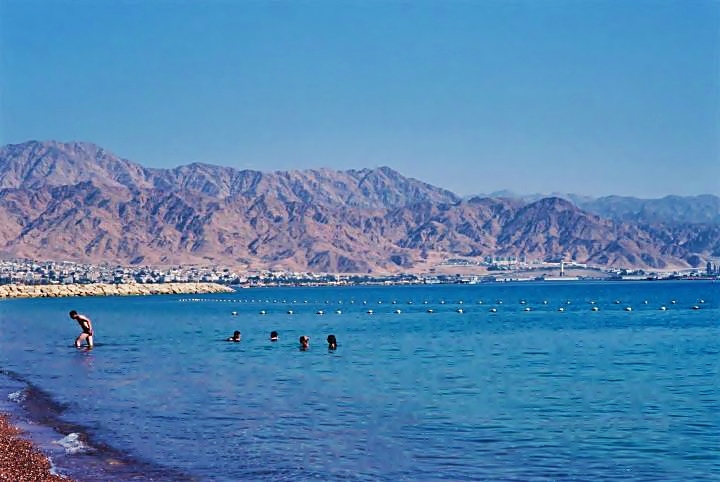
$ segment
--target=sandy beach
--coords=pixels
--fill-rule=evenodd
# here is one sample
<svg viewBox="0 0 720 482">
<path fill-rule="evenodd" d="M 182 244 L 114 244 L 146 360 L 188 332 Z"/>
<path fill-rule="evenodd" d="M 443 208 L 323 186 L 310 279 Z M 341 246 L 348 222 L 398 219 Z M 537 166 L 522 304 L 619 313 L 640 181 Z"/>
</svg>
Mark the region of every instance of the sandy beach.
<svg viewBox="0 0 720 482">
<path fill-rule="evenodd" d="M 29 441 L 22 437 L 22 432 L 10 423 L 6 415 L 0 413 L 0 481 L 15 481 L 20 482 L 29 481 L 57 481 L 68 482 L 72 479 L 52 474 L 50 470 L 51 466 L 46 456 L 41 452 Z"/>
</svg>

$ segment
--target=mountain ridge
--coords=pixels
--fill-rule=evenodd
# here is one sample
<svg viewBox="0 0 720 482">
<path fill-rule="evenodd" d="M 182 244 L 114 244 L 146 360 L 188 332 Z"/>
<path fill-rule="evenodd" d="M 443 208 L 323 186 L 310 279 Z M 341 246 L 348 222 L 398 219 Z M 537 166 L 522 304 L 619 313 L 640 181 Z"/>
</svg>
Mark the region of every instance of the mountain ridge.
<svg viewBox="0 0 720 482">
<path fill-rule="evenodd" d="M 488 197 L 500 197 L 518 200 L 524 202 L 533 202 L 546 197 L 559 197 L 570 201 L 581 209 L 615 220 L 642 223 L 720 223 L 720 196 L 709 194 L 702 194 L 690 196 L 682 196 L 670 194 L 659 198 L 642 198 L 631 196 L 610 195 L 598 197 L 594 197 L 570 193 L 532 194 L 525 195 L 506 190 L 492 192 Z"/>
<path fill-rule="evenodd" d="M 332 272 L 391 272 L 426 269 L 447 257 L 525 256 L 537 259 L 569 259 L 601 265 L 659 269 L 698 266 L 707 258 L 720 256 L 720 231 L 713 223 L 640 223 L 604 218 L 557 196 L 530 202 L 516 199 L 475 197 L 464 199 L 447 190 L 404 176 L 388 167 L 342 171 L 327 169 L 266 172 L 195 163 L 170 169 L 146 168 L 90 143 L 30 142 L 0 148 L 0 250 L 5 256 L 128 264 L 164 265 L 188 263 Z"/>
</svg>

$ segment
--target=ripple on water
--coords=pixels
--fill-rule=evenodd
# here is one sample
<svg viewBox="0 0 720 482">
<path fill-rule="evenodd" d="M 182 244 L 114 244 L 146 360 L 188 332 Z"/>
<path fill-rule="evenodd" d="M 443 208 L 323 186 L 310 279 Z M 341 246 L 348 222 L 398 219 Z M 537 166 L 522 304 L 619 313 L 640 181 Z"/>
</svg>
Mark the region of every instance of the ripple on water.
<svg viewBox="0 0 720 482">
<path fill-rule="evenodd" d="M 11 366 L 45 385 L 53 396 L 68 404 L 64 415 L 92 427 L 104 441 L 207 481 L 222 476 L 229 480 L 563 480 L 707 480 L 720 467 L 715 449 L 720 434 L 717 357 L 720 346 L 714 295 L 702 284 L 607 284 L 512 285 L 393 288 L 348 288 L 305 290 L 267 289 L 250 303 L 233 305 L 239 316 L 231 317 L 225 303 L 172 303 L 153 297 L 141 300 L 83 300 L 109 344 L 80 357 L 74 352 L 39 350 L 9 320 L 20 314 L 36 321 L 38 332 L 57 333 L 52 310 L 20 303 L 3 305 L 18 310 L 0 313 L 0 366 Z M 656 310 L 670 300 L 695 300 L 708 299 L 701 310 Z M 306 309 L 287 317 L 288 308 L 271 304 L 295 297 L 308 300 Z M 338 352 L 330 354 L 320 342 L 332 332 L 343 342 Z M 326 308 L 326 299 L 345 308 L 341 317 L 315 315 Z M 238 328 L 243 333 L 243 343 L 231 346 L 217 341 Z M 314 343 L 308 352 L 298 352 L 297 338 L 309 334 Z M 468 300 L 463 317 L 455 314 L 454 300 Z M 471 301 L 483 299 L 496 306 L 495 314 Z M 277 328 L 281 340 L 271 346 L 266 335 Z M 362 300 L 369 300 L 378 309 L 369 317 Z M 522 313 L 515 300 L 526 300 L 532 311 Z M 595 300 L 601 311 L 591 314 L 587 300 Z M 400 315 L 391 304 L 408 303 Z"/>
</svg>

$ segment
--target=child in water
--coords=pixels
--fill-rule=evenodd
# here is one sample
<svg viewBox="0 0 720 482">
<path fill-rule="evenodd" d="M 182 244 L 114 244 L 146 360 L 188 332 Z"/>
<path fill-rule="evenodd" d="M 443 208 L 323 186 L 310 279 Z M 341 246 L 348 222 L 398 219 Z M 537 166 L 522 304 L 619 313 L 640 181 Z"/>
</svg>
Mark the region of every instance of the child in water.
<svg viewBox="0 0 720 482">
<path fill-rule="evenodd" d="M 236 330 L 231 337 L 227 338 L 226 342 L 227 341 L 237 342 L 241 341 L 241 332 L 237 330 Z"/>
<path fill-rule="evenodd" d="M 278 341 L 278 332 L 276 331 L 272 331 L 270 335 L 270 340 L 271 342 L 275 342 Z"/>
<path fill-rule="evenodd" d="M 337 348 L 337 340 L 335 336 L 336 335 L 331 334 L 327 336 L 328 348 L 330 350 L 336 350 Z"/>
<path fill-rule="evenodd" d="M 309 349 L 309 342 L 310 338 L 307 336 L 302 335 L 299 339 L 300 345 L 300 349 L 303 351 Z"/>
</svg>

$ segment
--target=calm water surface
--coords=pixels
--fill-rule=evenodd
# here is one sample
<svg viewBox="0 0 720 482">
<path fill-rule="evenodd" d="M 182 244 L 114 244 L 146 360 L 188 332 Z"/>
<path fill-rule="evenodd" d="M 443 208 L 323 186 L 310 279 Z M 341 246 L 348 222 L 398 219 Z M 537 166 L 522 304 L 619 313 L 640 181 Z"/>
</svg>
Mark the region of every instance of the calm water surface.
<svg viewBox="0 0 720 482">
<path fill-rule="evenodd" d="M 545 282 L 420 287 L 253 289 L 230 295 L 12 300 L 0 302 L 0 410 L 10 411 L 50 453 L 59 471 L 84 480 L 421 480 L 720 480 L 720 284 L 708 282 L 556 283 Z M 95 324 L 97 347 L 90 352 L 71 347 L 80 329 L 66 314 L 72 308 L 89 315 Z M 329 353 L 323 340 L 331 332 L 339 338 L 339 350 Z M 304 334 L 311 336 L 311 350 L 299 351 L 297 339 Z M 241 343 L 224 342 L 236 328 L 244 334 Z M 280 331 L 278 343 L 268 342 L 270 330 Z"/>
</svg>

